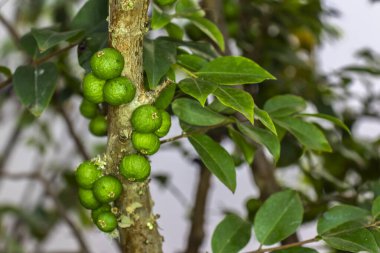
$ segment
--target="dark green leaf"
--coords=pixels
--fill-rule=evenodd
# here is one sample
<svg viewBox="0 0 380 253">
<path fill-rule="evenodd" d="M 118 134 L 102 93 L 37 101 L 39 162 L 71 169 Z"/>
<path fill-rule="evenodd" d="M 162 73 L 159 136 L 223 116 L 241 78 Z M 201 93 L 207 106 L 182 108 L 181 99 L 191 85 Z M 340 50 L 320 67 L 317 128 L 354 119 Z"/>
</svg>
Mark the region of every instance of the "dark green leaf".
<svg viewBox="0 0 380 253">
<path fill-rule="evenodd" d="M 40 51 L 45 51 L 59 44 L 60 42 L 68 40 L 73 38 L 79 35 L 82 31 L 80 30 L 75 30 L 63 32 L 57 32 L 56 30 L 49 28 L 45 28 L 43 29 L 32 29 L 32 31 L 31 32 L 36 41 Z"/>
<path fill-rule="evenodd" d="M 176 45 L 169 41 L 161 39 L 157 39 L 153 40 L 144 40 L 144 69 L 147 75 L 150 90 L 154 88 L 158 85 L 160 80 L 169 70 L 172 64 L 176 62 L 175 56 L 176 58 Z"/>
<path fill-rule="evenodd" d="M 209 126 L 220 125 L 229 122 L 229 118 L 228 118 L 209 109 L 203 107 L 196 101 L 192 99 L 181 98 L 175 100 L 172 104 L 172 109 L 175 115 L 177 115 L 180 120 L 192 125 L 197 126 Z"/>
<path fill-rule="evenodd" d="M 73 19 L 70 25 L 71 29 L 81 29 L 87 33 L 91 33 L 95 30 L 97 30 L 99 25 L 105 22 L 105 21 L 108 16 L 108 0 L 90 0 L 86 2 Z"/>
<path fill-rule="evenodd" d="M 314 117 L 324 119 L 329 121 L 345 130 L 347 133 L 351 135 L 350 129 L 340 120 L 338 118 L 325 114 L 318 113 L 314 114 L 299 114 L 299 116 L 306 117 Z"/>
<path fill-rule="evenodd" d="M 209 94 L 210 94 L 215 91 L 218 85 L 214 83 L 202 80 L 203 79 L 196 79 L 189 78 L 181 80 L 178 84 L 178 87 L 185 93 L 195 98 L 200 102 L 203 107 L 204 105 Z"/>
<path fill-rule="evenodd" d="M 177 63 L 182 66 L 192 71 L 197 71 L 203 67 L 207 62 L 205 59 L 199 56 L 195 55 L 186 54 L 182 54 L 177 56 Z"/>
<path fill-rule="evenodd" d="M 0 73 L 1 73 L 7 77 L 11 77 L 12 76 L 12 72 L 11 71 L 8 67 L 2 66 L 0 66 Z"/>
<path fill-rule="evenodd" d="M 376 219 L 380 216 L 380 196 L 379 196 L 373 201 L 372 206 L 371 212 L 373 217 Z"/>
<path fill-rule="evenodd" d="M 278 160 L 280 156 L 280 143 L 278 139 L 274 134 L 267 130 L 245 124 L 238 123 L 237 125 L 239 129 L 243 134 L 251 139 L 256 142 L 266 147 L 273 156 L 276 162 Z"/>
<path fill-rule="evenodd" d="M 276 193 L 269 197 L 258 211 L 255 217 L 254 224 L 254 228 L 257 239 L 262 244 L 267 245 L 271 245 L 280 241 L 286 238 L 295 232 L 302 222 L 303 216 L 303 208 L 302 203 L 297 193 L 291 190 L 288 190 Z"/>
<path fill-rule="evenodd" d="M 208 169 L 225 185 L 234 193 L 236 186 L 236 172 L 233 159 L 229 154 L 222 146 L 207 135 L 195 135 L 189 138 L 189 140 L 199 155 L 201 159 Z"/>
<path fill-rule="evenodd" d="M 353 252 L 363 252 L 363 251 L 371 253 L 378 253 L 379 249 L 375 239 L 371 232 L 364 228 L 355 230 L 344 233 L 322 236 L 322 239 L 332 248 L 344 251 Z"/>
<path fill-rule="evenodd" d="M 226 56 L 224 57 L 219 57 L 205 65 L 197 74 L 201 78 L 221 84 L 226 85 L 236 85 L 252 83 L 259 83 L 267 79 L 275 79 L 272 75 L 262 68 L 257 64 L 251 60 L 240 56 Z"/>
<path fill-rule="evenodd" d="M 282 250 L 274 251 L 272 252 L 275 253 L 317 253 L 319 252 L 314 249 L 303 247 L 293 247 L 291 248 Z"/>
<path fill-rule="evenodd" d="M 156 100 L 154 104 L 156 108 L 164 110 L 169 106 L 172 101 L 175 94 L 177 84 L 173 83 L 168 86 L 161 92 L 159 96 Z"/>
<path fill-rule="evenodd" d="M 332 208 L 325 212 L 322 217 L 318 220 L 317 227 L 318 234 L 321 235 L 326 233 L 348 222 L 366 219 L 368 216 L 368 211 L 354 206 L 344 205 L 340 205 Z"/>
<path fill-rule="evenodd" d="M 223 87 L 219 86 L 213 93 L 221 103 L 231 108 L 232 108 L 241 113 L 253 124 L 254 116 L 254 102 L 252 96 L 247 92 L 241 89 L 234 88 L 230 87 Z"/>
<path fill-rule="evenodd" d="M 31 33 L 28 33 L 21 37 L 20 42 L 21 48 L 30 56 L 34 59 L 38 59 L 41 58 L 45 56 L 51 52 L 51 50 L 43 51 L 45 52 L 40 52 L 37 43 L 35 39 Z"/>
<path fill-rule="evenodd" d="M 251 236 L 251 224 L 237 216 L 233 214 L 230 214 L 225 217 L 217 226 L 214 231 L 212 237 L 212 253 L 236 253 L 240 251 L 249 241 Z"/>
<path fill-rule="evenodd" d="M 282 118 L 275 118 L 274 121 L 279 125 L 287 130 L 307 149 L 318 151 L 332 152 L 332 150 L 329 143 L 321 130 L 313 124 L 299 119 L 297 118 L 286 117 Z"/>
<path fill-rule="evenodd" d="M 35 116 L 39 116 L 48 105 L 53 95 L 56 86 L 56 82 L 58 75 L 57 69 L 55 64 L 49 62 L 40 65 L 35 68 L 32 66 L 21 66 L 17 68 L 14 74 L 13 81 L 13 85 L 16 93 L 22 104 L 28 108 Z"/>
<path fill-rule="evenodd" d="M 380 248 L 380 229 L 378 228 L 374 228 L 370 230 L 370 231 L 374 237 L 376 241 L 379 248 Z"/>
<path fill-rule="evenodd" d="M 235 110 L 231 108 L 226 106 L 219 101 L 218 99 L 214 99 L 211 103 L 211 104 L 207 106 L 210 109 L 216 112 L 223 114 L 232 115 L 236 113 L 236 111 Z"/>
<path fill-rule="evenodd" d="M 231 127 L 228 128 L 229 135 L 233 141 L 243 153 L 244 157 L 248 164 L 252 164 L 255 154 L 256 150 L 254 146 L 250 144 L 242 134 Z"/>
<path fill-rule="evenodd" d="M 161 9 L 154 5 L 153 8 L 153 12 L 152 16 L 151 27 L 153 30 L 160 29 L 168 24 L 171 20 L 171 16 L 168 15 L 164 13 Z"/>
<path fill-rule="evenodd" d="M 169 36 L 169 37 L 174 39 L 181 40 L 183 39 L 184 32 L 181 27 L 175 24 L 171 23 L 170 23 L 165 26 L 166 33 L 167 32 Z"/>
<path fill-rule="evenodd" d="M 283 117 L 291 115 L 302 111 L 305 110 L 307 105 L 304 99 L 300 97 L 292 95 L 279 95 L 273 97 L 266 102 L 264 106 L 264 110 L 268 112 L 272 117 Z"/>
<path fill-rule="evenodd" d="M 200 7 L 197 1 L 193 0 L 178 0 L 176 5 L 175 10 L 177 15 L 185 17 L 196 16 L 204 16 L 204 12 Z"/>
<path fill-rule="evenodd" d="M 207 19 L 202 17 L 192 16 L 194 17 L 189 17 L 189 20 L 197 27 L 206 34 L 209 38 L 215 42 L 222 51 L 224 51 L 225 47 L 223 34 L 221 32 L 217 26 L 213 23 Z"/>
<path fill-rule="evenodd" d="M 269 130 L 275 135 L 277 136 L 277 131 L 275 126 L 272 120 L 269 115 L 266 111 L 262 110 L 256 106 L 255 106 L 254 110 L 255 114 L 255 118 L 256 118 Z"/>
</svg>

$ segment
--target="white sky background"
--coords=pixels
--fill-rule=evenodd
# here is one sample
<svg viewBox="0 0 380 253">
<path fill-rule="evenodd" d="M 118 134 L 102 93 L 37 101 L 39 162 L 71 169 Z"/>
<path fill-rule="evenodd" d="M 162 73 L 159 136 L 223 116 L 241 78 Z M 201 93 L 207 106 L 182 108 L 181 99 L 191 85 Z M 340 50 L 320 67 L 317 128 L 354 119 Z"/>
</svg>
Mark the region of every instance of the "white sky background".
<svg viewBox="0 0 380 253">
<path fill-rule="evenodd" d="M 335 7 L 342 12 L 342 17 L 331 21 L 342 29 L 343 35 L 341 40 L 326 45 L 320 50 L 319 57 L 322 70 L 328 73 L 348 63 L 354 63 L 353 52 L 364 47 L 369 47 L 380 53 L 380 4 L 371 4 L 366 0 L 326 0 L 327 5 Z M 234 196 L 219 182 L 213 177 L 207 212 L 207 235 L 203 247 L 204 251 L 210 250 L 210 236 L 217 223 L 223 218 L 222 211 L 227 209 L 236 211 L 245 216 L 244 203 L 247 198 L 255 196 L 256 192 L 252 185 L 252 177 L 245 166 L 237 171 L 238 186 Z M 172 253 L 184 249 L 189 227 L 186 220 L 188 208 L 183 207 L 170 192 L 153 184 L 151 188 L 152 194 L 155 201 L 155 212 L 160 214 L 159 224 L 161 231 L 165 238 L 164 247 L 165 252 Z M 189 161 L 187 161 L 173 149 L 164 148 L 157 154 L 152 157 L 153 172 L 160 173 L 168 173 L 172 175 L 171 181 L 178 187 L 188 200 L 193 199 L 198 172 Z M 45 247 L 46 250 L 60 250 L 75 249 L 75 241 L 69 236 L 70 232 L 65 225 L 60 225 Z M 15 172 L 31 169 L 29 165 L 34 163 L 38 155 L 29 148 L 18 148 L 7 166 Z M 21 182 L 7 182 L 1 184 L 0 193 L 0 202 L 19 203 L 25 184 Z M 89 244 L 95 253 L 106 253 L 111 252 L 112 244 L 108 238 L 96 230 L 89 231 L 85 232 Z M 364 126 L 365 131 L 358 130 L 359 135 L 366 137 L 374 137 L 380 134 L 379 122 L 372 121 Z M 81 138 L 99 142 L 99 140 L 90 136 L 87 132 L 87 121 L 79 117 L 73 119 L 76 123 L 76 130 L 81 133 Z M 63 140 L 69 139 L 62 121 L 57 117 L 55 121 L 54 136 Z M 14 127 L 12 122 L 5 123 L 2 121 L 0 126 L 1 140 Z M 68 142 L 62 152 L 65 158 L 74 150 L 73 143 Z M 312 226 L 303 237 L 309 237 L 315 235 L 315 230 Z M 181 131 L 175 125 L 169 135 L 175 135 Z M 49 159 L 56 159 L 57 152 L 50 152 Z M 255 245 L 252 241 L 246 249 L 255 250 Z M 0 38 L 8 35 L 0 27 Z M 33 201 L 33 193 L 38 192 L 38 187 L 32 192 L 29 203 Z M 15 105 L 9 105 L 10 111 L 15 109 Z M 0 141 L 0 151 L 5 144 Z M 72 161 L 74 167 L 80 161 Z M 8 13 L 0 11 L 9 18 Z M 360 84 L 353 88 L 360 89 Z M 41 118 L 48 118 L 48 114 Z M 8 5 L 13 4 L 10 0 Z"/>
</svg>

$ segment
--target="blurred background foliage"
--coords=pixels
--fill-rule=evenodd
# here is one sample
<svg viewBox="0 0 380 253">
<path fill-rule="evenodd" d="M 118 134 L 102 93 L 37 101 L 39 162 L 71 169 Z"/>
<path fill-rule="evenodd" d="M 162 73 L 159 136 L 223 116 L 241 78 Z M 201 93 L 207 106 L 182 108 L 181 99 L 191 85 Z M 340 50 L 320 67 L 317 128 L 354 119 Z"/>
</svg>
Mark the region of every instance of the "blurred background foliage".
<svg viewBox="0 0 380 253">
<path fill-rule="evenodd" d="M 323 73 L 318 62 L 318 50 L 323 44 L 339 38 L 339 30 L 328 22 L 332 18 L 339 18 L 339 10 L 328 8 L 322 0 L 231 0 L 215 1 L 205 0 L 200 3 L 223 32 L 228 45 L 226 54 L 239 54 L 252 59 L 275 76 L 277 80 L 267 82 L 263 85 L 252 85 L 246 89 L 254 95 L 255 103 L 261 108 L 268 99 L 276 95 L 289 93 L 303 97 L 308 103 L 308 111 L 313 112 L 317 111 L 338 117 L 351 129 L 365 118 L 379 119 L 380 94 L 375 92 L 374 86 L 380 74 L 380 55 L 369 48 L 365 48 L 355 53 L 357 61 L 331 73 Z M 71 216 L 79 217 L 83 225 L 91 226 L 88 216 L 75 197 L 72 165 L 66 161 L 85 159 L 104 150 L 104 143 L 93 141 L 81 145 L 81 137 L 84 141 L 87 136 L 77 136 L 71 122 L 79 115 L 77 101 L 80 90 L 80 79 L 83 71 L 78 68 L 77 55 L 74 51 L 61 53 L 55 60 L 59 71 L 58 87 L 47 112 L 40 118 L 36 118 L 22 108 L 18 103 L 11 86 L 0 87 L 0 123 L 14 122 L 9 135 L 1 135 L 0 176 L 4 176 L 0 182 L 0 188 L 6 178 L 7 162 L 18 146 L 26 146 L 25 150 L 34 150 L 37 154 L 32 169 L 44 173 L 45 180 L 34 174 L 25 178 L 20 174 L 14 177 L 36 181 L 41 181 L 42 185 L 50 184 L 33 202 L 20 206 L 0 202 L 0 252 L 30 252 L 29 245 L 35 245 L 38 253 L 38 246 L 44 242 L 59 222 L 71 223 Z M 290 186 L 299 190 L 302 194 L 306 212 L 304 223 L 314 221 L 332 203 L 338 202 L 361 206 L 369 206 L 373 199 L 380 194 L 380 139 L 359 139 L 340 129 L 334 128 L 319 120 L 335 152 L 318 154 L 304 152 L 295 138 L 288 134 L 284 135 L 281 142 L 281 157 L 276 167 L 267 157 L 263 151 L 257 151 L 255 161 L 252 165 L 252 175 L 261 195 L 247 201 L 247 216 L 252 218 L 263 200 L 283 187 Z M 1 21 L 8 33 L 3 34 L 0 47 L 1 65 L 11 69 L 29 59 L 44 57 L 36 51 L 35 40 L 29 35 L 32 27 L 51 27 L 60 30 L 66 30 L 83 1 L 18 0 L 9 8 L 13 13 L 11 21 L 4 18 L 4 8 L 0 9 Z M 76 48 L 83 67 L 89 49 L 101 47 L 106 37 L 104 25 L 100 25 L 91 32 L 95 40 L 82 40 Z M 51 122 L 61 119 L 77 146 L 68 152 L 60 153 L 66 141 L 54 138 Z M 191 24 L 181 25 L 188 40 L 209 42 L 204 33 Z M 291 179 L 285 180 L 278 176 L 288 169 L 296 169 L 302 180 Z M 6 80 L 9 71 L 5 68 L 0 68 L 0 82 Z M 358 83 L 365 93 L 352 92 L 352 86 Z M 165 27 L 171 37 L 177 36 L 171 24 Z M 164 186 L 168 180 L 162 176 L 155 176 Z M 243 157 L 236 147 L 236 159 L 243 162 Z M 29 183 L 28 189 L 36 187 L 34 183 Z M 0 6 L 5 5 L 7 1 L 2 0 Z M 46 54 L 59 48 L 55 46 Z M 227 134 L 222 132 L 222 139 Z M 28 197 L 24 195 L 25 202 Z"/>
</svg>

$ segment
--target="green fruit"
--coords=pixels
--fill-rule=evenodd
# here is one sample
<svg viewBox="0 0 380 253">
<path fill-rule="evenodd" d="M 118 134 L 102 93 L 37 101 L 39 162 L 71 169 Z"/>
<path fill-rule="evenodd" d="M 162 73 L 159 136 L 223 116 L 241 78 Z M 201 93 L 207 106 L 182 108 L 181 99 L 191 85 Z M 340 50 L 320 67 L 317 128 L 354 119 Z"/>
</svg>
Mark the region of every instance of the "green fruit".
<svg viewBox="0 0 380 253">
<path fill-rule="evenodd" d="M 104 116 L 99 115 L 92 119 L 91 120 L 89 124 L 89 130 L 93 135 L 98 136 L 103 136 L 107 135 L 107 122 Z"/>
<path fill-rule="evenodd" d="M 111 105 L 116 106 L 123 104 L 125 104 L 131 102 L 135 96 L 136 91 L 136 87 L 134 85 L 131 80 L 126 77 L 117 77 L 115 78 L 110 80 L 105 83 L 103 90 L 104 100 Z"/>
<path fill-rule="evenodd" d="M 104 212 L 100 214 L 95 222 L 96 225 L 101 231 L 106 232 L 111 232 L 116 228 L 118 224 L 116 216 L 111 212 Z"/>
<path fill-rule="evenodd" d="M 99 179 L 102 175 L 102 171 L 95 165 L 89 161 L 85 161 L 79 165 L 76 171 L 75 177 L 78 184 L 81 188 L 87 189 L 91 189 L 95 181 Z"/>
<path fill-rule="evenodd" d="M 115 177 L 110 175 L 108 175 L 100 178 L 94 183 L 93 190 L 95 197 L 99 202 L 104 203 L 108 203 L 115 200 L 121 195 L 122 191 L 122 185 L 120 181 Z"/>
<path fill-rule="evenodd" d="M 169 132 L 171 125 L 171 117 L 169 113 L 165 111 L 161 110 L 160 110 L 162 121 L 162 123 L 159 129 L 156 130 L 155 133 L 158 137 L 164 137 Z"/>
<path fill-rule="evenodd" d="M 108 212 L 112 211 L 111 210 L 111 206 L 109 204 L 106 204 L 102 205 L 96 209 L 92 210 L 91 213 L 91 217 L 93 221 L 93 222 L 97 222 L 96 221 L 101 213 Z"/>
<path fill-rule="evenodd" d="M 161 6 L 171 5 L 172 4 L 176 2 L 176 0 L 155 0 L 155 4 L 156 3 Z"/>
<path fill-rule="evenodd" d="M 134 130 L 141 133 L 151 133 L 158 129 L 161 125 L 162 121 L 161 115 L 156 107 L 155 107 L 151 105 L 142 105 L 133 111 L 131 118 L 131 123 Z"/>
<path fill-rule="evenodd" d="M 151 168 L 150 163 L 147 158 L 141 155 L 137 154 L 132 154 L 124 157 L 121 162 L 120 167 L 120 174 L 124 176 L 127 179 L 131 181 L 143 181 L 147 179 L 150 174 Z"/>
<path fill-rule="evenodd" d="M 154 104 L 154 106 L 158 109 L 160 109 L 165 110 L 170 104 L 175 94 L 176 86 L 176 84 L 174 83 L 172 84 L 171 84 L 163 90 L 159 96 L 156 100 Z"/>
<path fill-rule="evenodd" d="M 103 88 L 105 84 L 106 81 L 98 78 L 93 73 L 89 73 L 84 77 L 82 85 L 83 93 L 84 98 L 91 102 L 96 104 L 99 103 L 103 102 Z"/>
<path fill-rule="evenodd" d="M 158 137 L 153 133 L 145 133 L 133 132 L 132 137 L 132 143 L 135 149 L 141 153 L 145 155 L 151 155 L 155 153 L 159 150 L 160 146 L 160 141 Z"/>
<path fill-rule="evenodd" d="M 84 98 L 83 99 L 81 103 L 79 109 L 81 114 L 85 117 L 89 119 L 91 119 L 95 117 L 98 113 L 98 108 L 97 104 L 93 103 L 89 101 Z"/>
<path fill-rule="evenodd" d="M 78 193 L 79 195 L 79 200 L 83 207 L 87 208 L 88 209 L 94 209 L 99 208 L 101 204 L 99 202 L 95 197 L 93 191 L 91 190 L 80 188 Z"/>
<path fill-rule="evenodd" d="M 124 58 L 121 53 L 117 50 L 113 48 L 104 48 L 93 55 L 90 60 L 90 65 L 93 72 L 98 78 L 105 80 L 112 79 L 120 76 L 122 71 L 124 67 Z"/>
</svg>

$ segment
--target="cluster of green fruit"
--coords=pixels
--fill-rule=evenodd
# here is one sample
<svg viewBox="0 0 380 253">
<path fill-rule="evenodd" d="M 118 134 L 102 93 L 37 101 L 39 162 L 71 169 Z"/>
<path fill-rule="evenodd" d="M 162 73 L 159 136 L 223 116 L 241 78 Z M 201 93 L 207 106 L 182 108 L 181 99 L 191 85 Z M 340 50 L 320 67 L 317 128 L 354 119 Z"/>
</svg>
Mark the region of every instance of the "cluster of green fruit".
<svg viewBox="0 0 380 253">
<path fill-rule="evenodd" d="M 105 102 L 113 106 L 129 103 L 134 99 L 136 92 L 136 87 L 130 79 L 121 75 L 124 67 L 124 59 L 120 52 L 113 48 L 106 48 L 97 52 L 91 57 L 90 64 L 92 72 L 85 75 L 82 86 L 84 98 L 80 106 L 80 111 L 83 116 L 90 119 L 89 128 L 90 132 L 96 136 L 103 136 L 107 134 L 107 122 L 104 116 L 100 112 L 98 104 Z"/>
<path fill-rule="evenodd" d="M 93 221 L 102 232 L 112 232 L 117 227 L 119 218 L 117 208 L 112 208 L 113 202 L 119 198 L 123 189 L 121 181 L 115 176 L 117 174 L 130 181 L 141 182 L 145 181 L 149 176 L 151 171 L 151 166 L 149 161 L 146 156 L 156 153 L 160 147 L 160 142 L 159 138 L 164 136 L 169 132 L 171 125 L 171 118 L 169 113 L 146 103 L 136 108 L 132 113 L 130 120 L 132 131 L 130 138 L 133 146 L 137 153 L 129 154 L 123 157 L 120 163 L 118 172 L 114 175 L 106 174 L 103 166 L 98 166 L 99 162 L 86 161 L 80 164 L 76 171 L 76 180 L 79 187 L 79 199 L 81 204 L 86 208 L 91 210 L 91 216 Z M 84 99 L 80 108 L 81 113 L 86 117 L 91 118 L 90 125 L 90 131 L 96 135 L 101 135 L 106 134 L 107 129 L 105 128 L 104 132 L 99 131 L 97 120 L 99 116 L 107 127 L 106 119 L 99 114 L 99 109 L 98 104 L 105 102 L 111 105 L 116 106 L 128 103 L 132 101 L 136 93 L 136 89 L 134 85 L 128 78 L 120 76 L 124 66 L 124 60 L 121 54 L 116 49 L 106 48 L 94 54 L 91 59 L 91 66 L 92 72 L 86 75 L 83 82 L 83 89 Z M 95 124 L 94 128 L 91 127 Z"/>
</svg>

